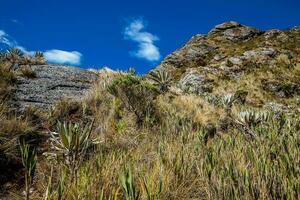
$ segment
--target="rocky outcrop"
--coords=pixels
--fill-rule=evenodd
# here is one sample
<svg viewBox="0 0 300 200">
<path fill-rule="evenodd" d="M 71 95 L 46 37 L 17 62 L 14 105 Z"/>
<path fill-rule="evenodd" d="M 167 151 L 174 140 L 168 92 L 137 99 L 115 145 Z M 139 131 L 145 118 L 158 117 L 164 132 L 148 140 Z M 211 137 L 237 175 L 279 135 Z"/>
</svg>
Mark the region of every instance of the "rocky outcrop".
<svg viewBox="0 0 300 200">
<path fill-rule="evenodd" d="M 64 98 L 78 99 L 82 98 L 90 87 L 93 82 L 97 78 L 97 74 L 94 72 L 74 67 L 57 65 L 35 65 L 30 67 L 34 76 L 32 77 L 27 77 L 21 74 L 17 78 L 17 82 L 16 87 L 11 103 L 14 107 L 22 110 L 28 107 L 32 107 L 40 109 L 47 109 L 53 105 L 58 101 Z"/>
<path fill-rule="evenodd" d="M 167 56 L 158 68 L 162 65 L 165 69 L 166 67 L 173 68 L 180 68 L 182 67 L 195 65 L 200 66 L 204 66 L 208 63 L 206 63 L 206 59 L 210 54 L 214 54 L 216 49 L 216 47 L 212 44 L 208 42 L 206 36 L 198 34 L 193 37 L 192 37 L 190 41 L 181 48 L 177 50 L 171 54 Z"/>
<path fill-rule="evenodd" d="M 275 80 L 278 76 L 282 81 L 286 81 L 283 74 L 276 74 L 276 68 L 289 70 L 300 63 L 300 52 L 298 46 L 300 43 L 300 32 L 298 27 L 285 30 L 280 30 L 274 29 L 266 31 L 261 31 L 255 28 L 241 24 L 237 22 L 229 21 L 216 26 L 206 35 L 200 34 L 193 36 L 188 42 L 165 58 L 153 71 L 158 70 L 168 71 L 171 75 L 175 86 L 185 92 L 192 93 L 210 93 L 220 80 L 233 80 L 238 81 L 247 73 L 253 73 L 257 70 L 262 69 L 269 70 Z M 293 80 L 288 80 L 294 84 L 286 89 L 286 93 L 279 96 L 292 96 L 298 93 L 298 85 L 300 88 L 300 83 L 295 74 Z M 274 84 L 262 85 L 267 83 L 261 82 L 261 87 L 273 93 L 280 91 L 277 86 L 274 90 Z"/>
<path fill-rule="evenodd" d="M 251 38 L 258 35 L 262 34 L 263 32 L 259 30 L 252 27 L 246 26 L 236 22 L 230 21 L 231 22 L 226 22 L 218 25 L 207 34 L 209 35 L 218 36 L 234 42 L 237 42 Z"/>
</svg>

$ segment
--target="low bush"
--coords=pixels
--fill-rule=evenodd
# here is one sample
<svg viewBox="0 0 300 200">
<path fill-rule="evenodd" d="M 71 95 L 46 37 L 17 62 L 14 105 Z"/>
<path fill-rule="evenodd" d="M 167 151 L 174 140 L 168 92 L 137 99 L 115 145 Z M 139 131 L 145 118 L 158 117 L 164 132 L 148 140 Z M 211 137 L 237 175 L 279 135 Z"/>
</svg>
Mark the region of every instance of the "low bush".
<svg viewBox="0 0 300 200">
<path fill-rule="evenodd" d="M 131 74 L 127 74 L 120 77 L 114 80 L 108 88 L 108 91 L 113 95 L 118 98 L 127 109 L 132 112 L 136 115 L 138 124 L 140 124 L 153 117 L 154 111 L 153 103 L 159 93 L 156 87 L 140 78 L 135 76 Z"/>
</svg>

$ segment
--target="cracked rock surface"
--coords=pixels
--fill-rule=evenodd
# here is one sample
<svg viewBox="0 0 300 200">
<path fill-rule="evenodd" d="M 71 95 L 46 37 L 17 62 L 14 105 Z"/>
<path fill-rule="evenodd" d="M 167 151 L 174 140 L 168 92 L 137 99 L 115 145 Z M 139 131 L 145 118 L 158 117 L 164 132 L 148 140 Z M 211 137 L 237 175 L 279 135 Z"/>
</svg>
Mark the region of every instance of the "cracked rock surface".
<svg viewBox="0 0 300 200">
<path fill-rule="evenodd" d="M 92 84 L 98 77 L 96 73 L 86 70 L 74 67 L 58 65 L 35 65 L 30 67 L 37 77 L 33 78 L 29 78 L 20 76 L 17 77 L 17 82 L 15 92 L 11 102 L 13 106 L 21 110 L 31 107 L 45 110 L 54 105 L 58 101 L 66 98 L 79 99 L 83 98 L 86 92 L 88 91 Z"/>
</svg>

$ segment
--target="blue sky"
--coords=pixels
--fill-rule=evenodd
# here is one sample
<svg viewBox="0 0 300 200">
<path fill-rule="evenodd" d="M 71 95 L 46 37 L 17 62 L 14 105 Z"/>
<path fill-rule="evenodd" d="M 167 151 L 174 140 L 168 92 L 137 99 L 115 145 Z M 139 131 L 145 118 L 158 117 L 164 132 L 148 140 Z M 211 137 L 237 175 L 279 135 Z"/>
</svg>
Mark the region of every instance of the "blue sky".
<svg viewBox="0 0 300 200">
<path fill-rule="evenodd" d="M 28 53 L 38 50 L 45 52 L 46 57 L 49 61 L 81 66 L 86 68 L 108 66 L 115 69 L 126 69 L 130 67 L 136 68 L 139 73 L 144 73 L 155 66 L 167 55 L 183 44 L 193 35 L 199 33 L 206 33 L 216 25 L 225 21 L 232 20 L 264 30 L 274 28 L 283 29 L 300 24 L 300 0 L 254 0 L 250 1 L 228 0 L 203 1 L 199 0 L 151 0 L 147 1 L 137 0 L 7 0 L 0 0 L 0 41 L 14 46 L 18 46 Z"/>
</svg>

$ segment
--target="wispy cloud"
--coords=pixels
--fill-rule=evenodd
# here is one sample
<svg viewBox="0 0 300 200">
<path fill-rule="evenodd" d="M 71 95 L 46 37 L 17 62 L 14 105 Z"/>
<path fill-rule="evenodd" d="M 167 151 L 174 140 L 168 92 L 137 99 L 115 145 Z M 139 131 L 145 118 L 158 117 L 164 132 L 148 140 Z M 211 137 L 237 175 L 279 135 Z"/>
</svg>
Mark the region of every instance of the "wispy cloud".
<svg viewBox="0 0 300 200">
<path fill-rule="evenodd" d="M 154 43 L 154 42 L 159 40 L 159 38 L 151 33 L 144 31 L 145 27 L 146 27 L 145 22 L 141 19 L 135 19 L 126 27 L 124 33 L 124 37 L 125 39 L 134 41 L 138 43 L 138 50 L 130 52 L 132 55 L 136 57 L 145 59 L 149 61 L 157 61 L 159 60 L 161 56 L 159 50 L 159 49 Z"/>
<path fill-rule="evenodd" d="M 9 47 L 17 45 L 16 41 L 11 38 L 5 31 L 1 30 L 0 31 L 0 43 L 5 45 Z"/>
<path fill-rule="evenodd" d="M 78 65 L 81 63 L 81 59 L 82 55 L 81 53 L 77 51 L 73 51 L 69 52 L 70 51 L 66 51 L 54 49 L 53 50 L 49 50 L 44 52 L 45 59 L 50 62 L 64 64 L 69 64 Z"/>
<path fill-rule="evenodd" d="M 16 19 L 11 19 L 11 22 L 18 24 L 21 23 Z"/>
<path fill-rule="evenodd" d="M 78 65 L 81 63 L 82 55 L 80 52 L 76 51 L 67 51 L 55 49 L 51 49 L 53 50 L 47 50 L 43 52 L 46 60 L 51 63 L 65 64 Z M 5 47 L 8 47 L 13 48 L 11 47 L 17 48 L 24 52 L 24 53 L 29 55 L 33 55 L 35 51 L 31 51 L 20 45 L 11 37 L 4 31 L 0 29 L 0 44 L 4 44 Z"/>
</svg>

